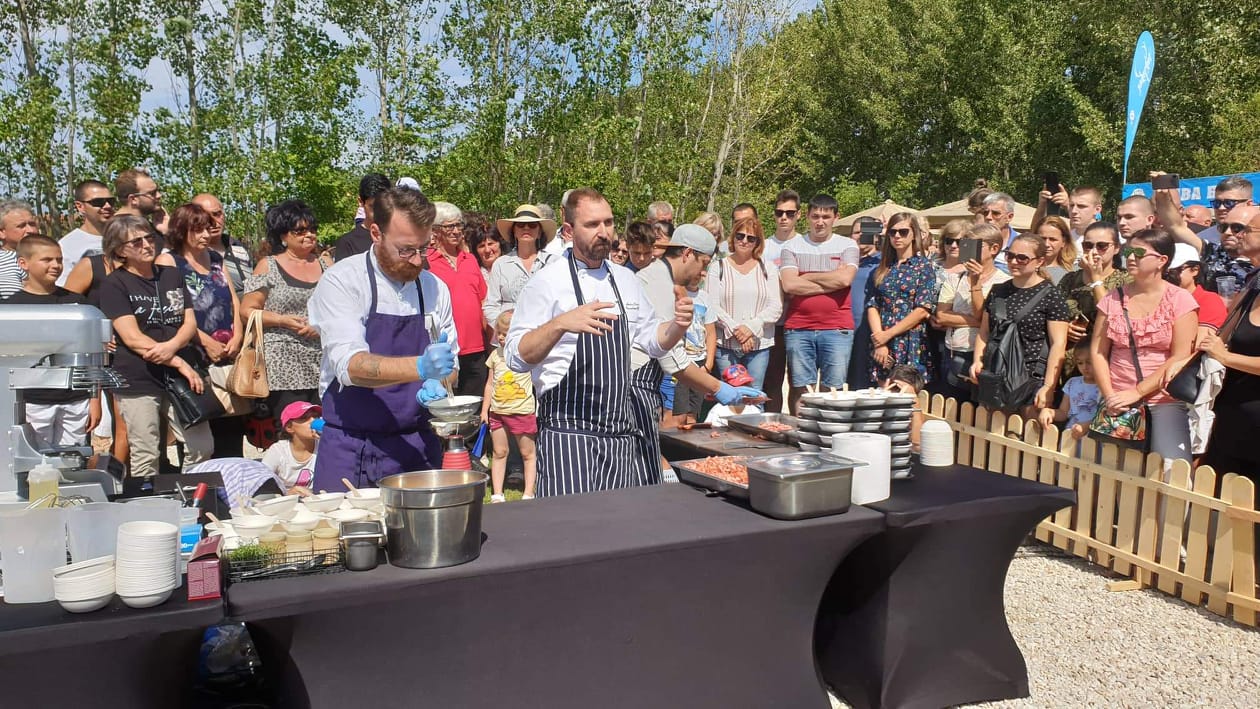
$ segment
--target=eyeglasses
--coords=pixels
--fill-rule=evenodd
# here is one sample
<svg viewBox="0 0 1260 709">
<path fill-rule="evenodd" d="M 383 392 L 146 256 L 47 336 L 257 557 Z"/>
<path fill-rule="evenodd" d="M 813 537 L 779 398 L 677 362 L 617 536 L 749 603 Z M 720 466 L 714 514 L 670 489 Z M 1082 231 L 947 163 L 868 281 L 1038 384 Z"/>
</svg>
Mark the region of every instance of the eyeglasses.
<svg viewBox="0 0 1260 709">
<path fill-rule="evenodd" d="M 1024 265 L 1030 262 L 1033 257 L 1025 254 L 1020 254 L 1007 250 L 1003 252 L 1006 258 L 1007 262 L 1019 265 Z"/>
<path fill-rule="evenodd" d="M 151 244 L 156 243 L 156 238 L 152 235 L 147 235 L 139 237 L 124 242 L 124 247 L 135 247 L 139 248 L 142 243 Z"/>
<path fill-rule="evenodd" d="M 947 237 L 943 237 L 941 240 L 942 245 L 946 247 L 950 247 L 958 245 L 961 240 L 960 238 Z"/>
<path fill-rule="evenodd" d="M 908 237 L 913 233 L 911 228 L 901 228 L 893 229 L 889 228 L 885 234 L 889 237 Z"/>
<path fill-rule="evenodd" d="M 107 205 L 112 207 L 117 205 L 117 199 L 114 197 L 101 197 L 88 200 L 84 200 L 84 203 L 98 209 L 102 208 Z"/>
<path fill-rule="evenodd" d="M 1250 200 L 1245 199 L 1213 199 L 1211 202 L 1213 209 L 1227 209 L 1231 210 L 1240 204 L 1244 204 Z"/>
<path fill-rule="evenodd" d="M 407 247 L 401 248 L 397 247 L 393 247 L 399 257 L 404 260 L 409 260 L 416 256 L 416 255 L 424 253 L 426 247 Z"/>
<path fill-rule="evenodd" d="M 1112 246 L 1114 242 L 1082 242 L 1081 246 L 1083 251 L 1090 251 L 1103 252 L 1109 250 Z"/>
<path fill-rule="evenodd" d="M 1132 257 L 1139 260 L 1148 255 L 1155 255 L 1154 253 L 1150 253 L 1144 247 L 1135 247 L 1127 246 L 1122 249 L 1122 255 L 1125 259 Z"/>
<path fill-rule="evenodd" d="M 154 189 L 149 191 L 143 192 L 137 192 L 132 196 L 139 197 L 145 197 L 154 198 L 159 194 L 160 190 L 155 187 Z"/>
<path fill-rule="evenodd" d="M 1008 212 L 1001 210 L 996 209 L 992 209 L 984 210 L 983 209 L 977 213 L 981 216 L 997 217 L 1006 215 Z"/>
<path fill-rule="evenodd" d="M 761 239 L 755 235 L 744 233 L 735 233 L 732 237 L 734 241 L 741 242 L 756 243 Z"/>
<path fill-rule="evenodd" d="M 300 236 L 305 235 L 317 235 L 317 229 L 307 226 L 299 227 L 290 230 L 289 234 Z"/>
<path fill-rule="evenodd" d="M 776 218 L 785 217 L 792 218 L 796 217 L 799 211 L 795 209 L 791 210 L 786 210 L 774 209 L 774 215 Z"/>
<path fill-rule="evenodd" d="M 432 228 L 436 231 L 440 231 L 445 233 L 449 233 L 457 231 L 461 231 L 463 227 L 463 223 L 451 223 L 445 224 L 436 225 Z"/>
</svg>

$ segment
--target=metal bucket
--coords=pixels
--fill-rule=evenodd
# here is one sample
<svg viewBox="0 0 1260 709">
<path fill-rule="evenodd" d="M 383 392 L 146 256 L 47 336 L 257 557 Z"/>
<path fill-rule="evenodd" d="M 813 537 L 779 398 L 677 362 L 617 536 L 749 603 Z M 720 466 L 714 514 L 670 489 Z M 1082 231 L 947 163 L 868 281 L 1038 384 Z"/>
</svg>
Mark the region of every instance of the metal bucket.
<svg viewBox="0 0 1260 709">
<path fill-rule="evenodd" d="M 381 499 L 385 509 L 388 559 L 391 565 L 409 568 L 439 568 L 465 563 L 479 557 L 481 542 L 481 515 L 487 474 L 461 470 L 435 470 L 403 473 L 380 480 Z"/>
</svg>

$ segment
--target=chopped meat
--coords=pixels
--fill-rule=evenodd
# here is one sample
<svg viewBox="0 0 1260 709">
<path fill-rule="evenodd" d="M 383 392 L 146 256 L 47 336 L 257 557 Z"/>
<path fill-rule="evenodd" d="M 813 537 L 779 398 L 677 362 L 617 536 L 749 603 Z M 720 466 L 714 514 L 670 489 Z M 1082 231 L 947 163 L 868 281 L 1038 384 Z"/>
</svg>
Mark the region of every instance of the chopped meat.
<svg viewBox="0 0 1260 709">
<path fill-rule="evenodd" d="M 691 462 L 688 466 L 699 473 L 741 486 L 748 487 L 748 472 L 744 462 L 747 458 L 740 456 L 719 456 Z"/>
</svg>

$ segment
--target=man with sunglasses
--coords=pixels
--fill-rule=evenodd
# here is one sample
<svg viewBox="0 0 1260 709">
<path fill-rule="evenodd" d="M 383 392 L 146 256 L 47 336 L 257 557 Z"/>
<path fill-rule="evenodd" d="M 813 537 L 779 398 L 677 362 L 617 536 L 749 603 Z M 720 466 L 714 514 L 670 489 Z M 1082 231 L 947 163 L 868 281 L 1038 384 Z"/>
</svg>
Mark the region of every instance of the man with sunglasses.
<svg viewBox="0 0 1260 709">
<path fill-rule="evenodd" d="M 1160 221 L 1178 242 L 1190 245 L 1200 254 L 1202 284 L 1206 290 L 1220 294 L 1228 303 L 1231 296 L 1243 285 L 1254 266 L 1241 253 L 1242 236 L 1247 232 L 1249 221 L 1260 213 L 1260 208 L 1251 203 L 1250 197 L 1243 199 L 1243 194 L 1249 194 L 1250 183 L 1238 177 L 1249 186 L 1244 192 L 1241 188 L 1226 189 L 1226 194 L 1236 195 L 1226 200 L 1235 205 L 1220 218 L 1219 197 L 1214 200 L 1218 216 L 1217 227 L 1197 234 L 1189 227 L 1182 213 L 1179 195 L 1172 189 L 1156 190 L 1154 195 Z M 1208 236 L 1214 230 L 1219 236 L 1221 243 L 1213 243 Z M 1151 172 L 1152 177 L 1164 174 L 1160 172 Z M 1227 179 L 1220 184 L 1229 187 Z"/>
<path fill-rule="evenodd" d="M 984 198 L 979 214 L 983 222 L 994 226 L 1006 236 L 1006 242 L 1003 248 L 999 253 L 995 262 L 1000 270 L 1007 272 L 1005 253 L 1019 233 L 1011 225 L 1014 215 L 1015 200 L 1009 195 L 1001 192 L 995 192 Z"/>
<path fill-rule="evenodd" d="M 98 180 L 91 179 L 82 181 L 74 187 L 74 208 L 83 221 L 81 225 L 61 238 L 59 242 L 64 260 L 64 268 L 57 281 L 57 286 L 64 286 L 67 278 L 77 262 L 85 257 L 102 253 L 102 235 L 106 222 L 114 215 L 117 202 L 108 185 Z"/>
<path fill-rule="evenodd" d="M 1198 232 L 1200 238 L 1207 242 L 1220 245 L 1224 243 L 1224 230 L 1222 226 L 1231 211 L 1238 206 L 1254 205 L 1253 194 L 1253 184 L 1245 178 L 1237 175 L 1227 177 L 1216 185 L 1211 201 L 1211 205 L 1217 226 Z"/>
<path fill-rule="evenodd" d="M 115 179 L 114 190 L 119 205 L 114 212 L 119 215 L 126 214 L 138 215 L 152 222 L 155 214 L 161 208 L 163 195 L 149 173 L 139 168 L 131 168 L 121 172 Z"/>
<path fill-rule="evenodd" d="M 779 192 L 775 199 L 773 214 L 775 222 L 775 232 L 765 241 L 762 259 L 765 263 L 780 267 L 783 247 L 790 241 L 801 236 L 796 230 L 799 219 L 800 196 L 795 190 L 785 189 Z M 774 344 L 771 348 L 763 383 L 769 398 L 764 411 L 771 412 L 781 412 L 783 408 L 782 393 L 787 364 L 784 325 L 787 316 L 785 307 L 784 312 L 776 324 L 774 334 Z"/>
<path fill-rule="evenodd" d="M 324 425 L 315 472 L 314 489 L 334 489 L 344 476 L 360 487 L 374 487 L 384 477 L 405 471 L 439 468 L 443 455 L 442 445 L 429 425 L 427 403 L 448 396 L 440 381 L 453 373 L 459 351 L 449 288 L 422 265 L 433 231 L 436 208 L 421 192 L 406 188 L 392 188 L 376 196 L 370 232 L 374 243 L 369 251 L 337 262 L 323 274 L 308 302 L 309 324 L 318 330 L 323 353 L 320 380 Z"/>
</svg>

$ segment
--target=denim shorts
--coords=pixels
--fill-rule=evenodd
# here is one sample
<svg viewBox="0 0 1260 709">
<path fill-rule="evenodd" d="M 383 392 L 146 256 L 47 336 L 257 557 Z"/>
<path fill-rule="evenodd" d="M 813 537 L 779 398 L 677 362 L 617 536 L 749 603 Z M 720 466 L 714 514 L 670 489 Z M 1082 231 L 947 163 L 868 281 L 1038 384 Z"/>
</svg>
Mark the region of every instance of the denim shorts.
<svg viewBox="0 0 1260 709">
<path fill-rule="evenodd" d="M 790 384 L 794 389 L 815 385 L 821 372 L 821 386 L 840 388 L 846 383 L 850 356 L 854 340 L 853 330 L 816 330 L 786 329 L 785 336 Z"/>
</svg>

